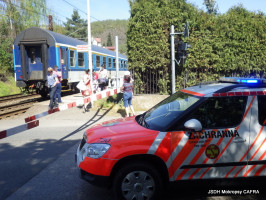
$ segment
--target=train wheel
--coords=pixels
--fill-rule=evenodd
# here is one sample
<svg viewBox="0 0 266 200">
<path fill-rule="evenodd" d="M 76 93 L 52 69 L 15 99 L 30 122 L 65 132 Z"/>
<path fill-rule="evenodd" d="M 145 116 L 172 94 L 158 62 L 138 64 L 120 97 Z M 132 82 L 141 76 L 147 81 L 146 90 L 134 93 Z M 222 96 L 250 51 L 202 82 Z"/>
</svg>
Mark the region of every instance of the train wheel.
<svg viewBox="0 0 266 200">
<path fill-rule="evenodd" d="M 42 88 L 43 89 L 39 91 L 40 95 L 44 98 L 46 98 L 48 94 L 48 88 L 46 86 Z"/>
</svg>

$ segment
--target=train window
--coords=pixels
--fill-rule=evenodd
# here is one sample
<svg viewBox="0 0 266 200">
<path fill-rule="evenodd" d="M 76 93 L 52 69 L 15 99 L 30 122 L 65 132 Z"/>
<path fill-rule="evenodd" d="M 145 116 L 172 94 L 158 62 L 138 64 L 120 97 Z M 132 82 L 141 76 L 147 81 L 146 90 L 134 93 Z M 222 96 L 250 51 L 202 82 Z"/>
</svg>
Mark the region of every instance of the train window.
<svg viewBox="0 0 266 200">
<path fill-rule="evenodd" d="M 103 65 L 106 66 L 106 57 L 103 57 Z"/>
<path fill-rule="evenodd" d="M 71 67 L 75 67 L 75 52 L 72 50 L 70 50 L 70 65 Z"/>
<path fill-rule="evenodd" d="M 113 59 L 113 68 L 116 68 L 116 59 Z"/>
<path fill-rule="evenodd" d="M 26 47 L 27 54 L 29 61 L 30 64 L 42 63 L 41 50 L 41 48 L 39 47 L 33 46 L 29 46 L 31 47 Z"/>
<path fill-rule="evenodd" d="M 64 50 L 60 48 L 61 64 L 63 64 L 61 65 L 65 64 L 65 57 Z"/>
<path fill-rule="evenodd" d="M 97 56 L 96 54 L 96 67 L 100 67 L 100 56 Z"/>
<path fill-rule="evenodd" d="M 127 68 L 127 63 L 128 62 L 124 61 L 124 66 L 126 70 Z"/>
<path fill-rule="evenodd" d="M 111 68 L 112 68 L 111 58 L 108 58 L 108 63 L 109 63 L 108 67 Z"/>
<path fill-rule="evenodd" d="M 78 66 L 81 67 L 85 67 L 84 62 L 84 53 L 78 52 Z"/>
<path fill-rule="evenodd" d="M 120 68 L 124 68 L 123 61 L 121 59 L 120 64 Z"/>
<path fill-rule="evenodd" d="M 36 49 L 34 48 L 30 48 L 30 56 L 31 64 L 36 64 Z"/>
</svg>

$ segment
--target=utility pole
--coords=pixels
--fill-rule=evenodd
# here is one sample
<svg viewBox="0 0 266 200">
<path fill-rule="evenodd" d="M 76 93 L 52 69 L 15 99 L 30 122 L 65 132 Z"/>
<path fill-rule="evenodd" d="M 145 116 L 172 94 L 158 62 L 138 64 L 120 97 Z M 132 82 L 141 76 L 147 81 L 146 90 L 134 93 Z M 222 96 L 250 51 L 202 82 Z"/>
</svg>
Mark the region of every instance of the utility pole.
<svg viewBox="0 0 266 200">
<path fill-rule="evenodd" d="M 175 92 L 175 52 L 174 37 L 175 33 L 174 32 L 174 25 L 171 25 L 171 34 L 170 32 L 171 40 L 171 58 L 172 74 L 172 94 L 176 93 Z"/>
<path fill-rule="evenodd" d="M 119 66 L 118 51 L 118 36 L 115 36 L 115 43 L 116 47 L 115 45 L 116 51 L 116 87 L 118 90 L 119 86 L 118 87 L 119 80 L 119 76 L 118 78 L 119 74 L 118 72 L 119 72 L 118 68 L 119 70 Z"/>
<path fill-rule="evenodd" d="M 87 0 L 87 17 L 88 27 L 87 25 L 88 29 L 88 60 L 90 72 L 90 78 L 92 81 L 92 55 L 91 40 L 91 31 L 90 16 L 90 0 Z"/>
<path fill-rule="evenodd" d="M 171 30 L 170 34 L 171 40 L 171 58 L 172 74 L 172 94 L 174 94 L 176 92 L 175 89 L 175 62 L 176 61 L 175 56 L 175 35 L 182 35 L 183 33 L 184 32 L 179 32 L 175 33 L 174 30 L 174 25 L 171 25 Z"/>
<path fill-rule="evenodd" d="M 49 22 L 49 30 L 52 31 L 53 31 L 53 19 L 52 15 L 50 15 L 48 16 Z"/>
<path fill-rule="evenodd" d="M 187 22 L 184 29 L 184 32 L 174 32 L 174 25 L 171 25 L 171 30 L 170 34 L 171 40 L 171 56 L 172 82 L 172 94 L 176 93 L 175 92 L 175 63 L 176 61 L 178 65 L 180 65 L 180 61 L 182 66 L 183 64 L 184 66 L 185 60 L 187 57 L 187 50 L 192 46 L 187 43 L 182 41 L 181 39 L 181 35 L 184 35 L 184 37 L 189 37 L 189 33 L 188 24 Z M 177 56 L 179 60 L 177 61 L 175 58 L 175 35 L 178 35 L 179 40 L 178 41 L 178 47 L 177 52 L 178 52 Z"/>
</svg>

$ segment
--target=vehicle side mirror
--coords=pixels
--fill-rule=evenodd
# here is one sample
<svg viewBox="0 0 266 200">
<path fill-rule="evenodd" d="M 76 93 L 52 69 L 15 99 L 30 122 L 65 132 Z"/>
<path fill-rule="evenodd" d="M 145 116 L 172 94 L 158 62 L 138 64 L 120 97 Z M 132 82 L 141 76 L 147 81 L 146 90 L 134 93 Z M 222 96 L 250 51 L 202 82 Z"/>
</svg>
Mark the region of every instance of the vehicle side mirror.
<svg viewBox="0 0 266 200">
<path fill-rule="evenodd" d="M 185 128 L 195 131 L 200 131 L 202 130 L 202 126 L 201 122 L 196 119 L 191 119 L 187 121 L 186 121 L 184 125 L 185 127 Z"/>
</svg>

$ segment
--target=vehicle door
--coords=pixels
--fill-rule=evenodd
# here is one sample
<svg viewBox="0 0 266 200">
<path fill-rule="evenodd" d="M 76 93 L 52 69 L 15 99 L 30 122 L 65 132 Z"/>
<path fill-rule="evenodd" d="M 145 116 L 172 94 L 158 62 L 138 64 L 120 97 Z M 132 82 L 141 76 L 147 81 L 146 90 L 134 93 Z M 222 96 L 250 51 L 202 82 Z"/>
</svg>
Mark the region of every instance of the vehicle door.
<svg viewBox="0 0 266 200">
<path fill-rule="evenodd" d="M 64 79 L 68 79 L 68 56 L 69 58 L 68 53 L 68 48 L 66 47 L 60 47 L 60 66 L 63 80 Z"/>
<path fill-rule="evenodd" d="M 250 127 L 250 134 L 249 149 L 247 157 L 248 157 L 248 164 L 246 173 L 244 175 L 245 177 L 254 176 L 266 176 L 266 122 L 266 96 L 262 95 L 264 96 L 257 96 L 252 107 L 252 119 L 251 117 L 252 124 Z"/>
<path fill-rule="evenodd" d="M 254 99 L 247 96 L 227 96 L 225 97 L 210 97 L 193 110 L 189 111 L 183 118 L 178 121 L 176 125 L 180 131 L 172 132 L 172 154 L 167 163 L 170 173 L 170 180 L 196 179 L 221 178 L 228 177 L 236 177 L 243 176 L 246 171 L 248 143 L 249 139 L 249 126 L 251 115 L 250 106 Z M 183 125 L 187 122 L 191 122 L 190 119 L 197 120 L 202 127 L 202 130 L 188 129 Z"/>
</svg>

